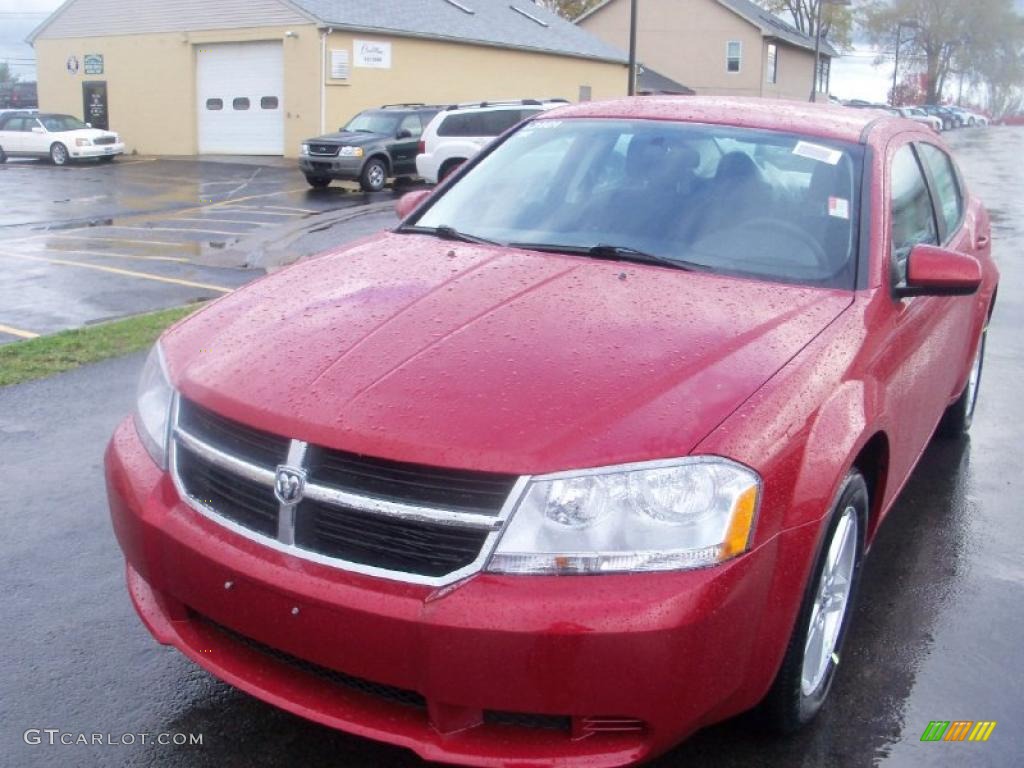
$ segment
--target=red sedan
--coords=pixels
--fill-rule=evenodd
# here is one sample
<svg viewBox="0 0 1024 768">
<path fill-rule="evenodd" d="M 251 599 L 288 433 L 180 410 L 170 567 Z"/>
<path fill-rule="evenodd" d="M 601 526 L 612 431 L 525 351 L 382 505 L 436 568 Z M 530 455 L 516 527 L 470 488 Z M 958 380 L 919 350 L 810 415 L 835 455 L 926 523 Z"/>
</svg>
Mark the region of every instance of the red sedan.
<svg viewBox="0 0 1024 768">
<path fill-rule="evenodd" d="M 618 766 L 658 755 L 701 727 L 756 706 L 783 733 L 808 723 L 824 704 L 838 666 L 863 556 L 933 433 L 962 435 L 971 425 L 999 274 L 991 257 L 989 216 L 969 192 L 945 143 L 924 125 L 845 109 L 762 101 L 651 98 L 559 108 L 512 130 L 432 193 L 414 192 L 402 199 L 400 227 L 279 272 L 215 303 L 165 333 L 144 367 L 136 415 L 119 426 L 105 457 L 110 504 L 133 602 L 150 632 L 223 680 L 277 706 L 332 727 L 411 748 L 425 758 L 472 766 Z"/>
</svg>

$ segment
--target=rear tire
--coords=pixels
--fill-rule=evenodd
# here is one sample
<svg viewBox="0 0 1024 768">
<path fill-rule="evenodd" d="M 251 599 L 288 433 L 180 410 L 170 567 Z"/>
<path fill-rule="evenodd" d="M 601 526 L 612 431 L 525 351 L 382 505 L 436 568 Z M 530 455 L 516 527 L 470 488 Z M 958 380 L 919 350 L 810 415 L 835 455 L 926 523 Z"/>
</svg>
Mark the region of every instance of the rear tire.
<svg viewBox="0 0 1024 768">
<path fill-rule="evenodd" d="M 6 163 L 8 158 L 7 159 L 7 155 L 1 146 L 0 148 L 0 164 Z"/>
<path fill-rule="evenodd" d="M 982 376 L 987 335 L 987 328 L 982 333 L 968 379 L 967 385 L 958 400 L 948 407 L 940 423 L 938 432 L 942 437 L 951 438 L 958 438 L 968 433 L 972 425 Z"/>
<path fill-rule="evenodd" d="M 116 156 L 114 155 L 107 156 L 102 156 L 99 158 L 100 162 L 105 163 L 114 163 Z"/>
<path fill-rule="evenodd" d="M 307 175 L 306 178 L 308 184 L 315 189 L 323 189 L 329 186 L 331 182 L 331 179 L 327 177 L 320 177 Z"/>
<path fill-rule="evenodd" d="M 360 177 L 360 184 L 363 191 L 370 192 L 380 192 L 384 187 L 388 176 L 387 168 L 383 160 L 376 158 L 372 158 L 365 164 Z"/>
<path fill-rule="evenodd" d="M 440 183 L 445 180 L 462 165 L 466 161 L 463 159 L 450 159 L 443 164 L 439 173 L 438 179 Z"/>
<path fill-rule="evenodd" d="M 868 489 L 863 475 L 853 468 L 847 475 L 825 525 L 821 548 L 815 560 L 801 607 L 783 662 L 770 691 L 761 705 L 761 714 L 769 728 L 781 734 L 792 733 L 811 722 L 824 705 L 834 679 L 857 591 L 869 505 Z"/>
<path fill-rule="evenodd" d="M 61 143 L 57 142 L 52 145 L 50 149 L 50 159 L 53 165 L 58 166 L 62 166 L 67 164 L 70 158 L 67 148 Z"/>
</svg>

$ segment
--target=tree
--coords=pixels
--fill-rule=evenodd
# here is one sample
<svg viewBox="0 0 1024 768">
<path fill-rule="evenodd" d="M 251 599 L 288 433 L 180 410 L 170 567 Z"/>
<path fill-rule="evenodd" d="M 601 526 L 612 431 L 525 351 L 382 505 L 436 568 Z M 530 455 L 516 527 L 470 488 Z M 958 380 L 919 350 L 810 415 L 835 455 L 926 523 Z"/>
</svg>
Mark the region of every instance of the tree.
<svg viewBox="0 0 1024 768">
<path fill-rule="evenodd" d="M 574 20 L 584 13 L 596 6 L 602 0 L 533 0 L 539 5 L 557 13 L 567 19 Z"/>
<path fill-rule="evenodd" d="M 966 66 L 974 71 L 976 62 L 991 60 L 991 51 L 1003 33 L 1019 40 L 1019 31 L 1011 35 L 1007 30 L 1020 30 L 1020 25 L 1012 4 L 1013 0 L 972 0 L 970 12 L 966 13 L 962 0 L 871 0 L 864 9 L 864 26 L 874 44 L 894 52 L 898 27 L 901 41 L 901 61 L 910 72 L 916 67 L 924 66 L 926 100 L 930 103 L 939 103 L 950 75 Z M 1013 50 L 1019 59 L 1019 45 L 1009 41 L 999 49 L 1006 53 Z M 993 67 L 1000 70 L 1006 69 L 1005 61 Z"/>
<path fill-rule="evenodd" d="M 816 37 L 819 6 L 823 0 L 756 0 L 760 5 L 770 12 L 791 21 L 798 30 L 810 37 Z M 849 7 L 828 3 L 821 8 L 822 30 L 822 37 L 839 50 L 850 50 L 852 46 L 852 34 L 854 23 L 854 15 Z"/>
<path fill-rule="evenodd" d="M 889 99 L 889 103 L 895 106 L 904 106 L 920 104 L 925 97 L 925 93 L 921 84 L 921 77 L 908 74 L 897 86 L 895 92 L 890 90 Z"/>
<path fill-rule="evenodd" d="M 6 62 L 0 62 L 0 83 L 13 83 L 19 78 L 11 71 L 10 65 Z"/>
</svg>

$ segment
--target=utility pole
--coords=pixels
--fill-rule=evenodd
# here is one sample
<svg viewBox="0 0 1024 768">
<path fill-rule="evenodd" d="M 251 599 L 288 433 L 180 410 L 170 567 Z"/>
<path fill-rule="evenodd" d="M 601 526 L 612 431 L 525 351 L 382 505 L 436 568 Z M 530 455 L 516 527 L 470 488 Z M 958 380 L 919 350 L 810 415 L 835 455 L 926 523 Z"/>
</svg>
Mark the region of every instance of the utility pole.
<svg viewBox="0 0 1024 768">
<path fill-rule="evenodd" d="M 629 66 L 628 96 L 634 96 L 636 92 L 636 77 L 637 79 L 636 66 L 637 32 L 637 12 L 638 0 L 631 0 L 630 13 Z"/>
</svg>

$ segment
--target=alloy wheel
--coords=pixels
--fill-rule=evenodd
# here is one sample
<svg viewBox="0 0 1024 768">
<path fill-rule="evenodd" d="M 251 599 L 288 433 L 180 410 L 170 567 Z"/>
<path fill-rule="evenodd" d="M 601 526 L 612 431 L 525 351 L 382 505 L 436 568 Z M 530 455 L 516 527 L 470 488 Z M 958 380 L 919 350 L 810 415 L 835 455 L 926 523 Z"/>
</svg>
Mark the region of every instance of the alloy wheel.
<svg viewBox="0 0 1024 768">
<path fill-rule="evenodd" d="M 801 690 L 806 697 L 815 693 L 825 680 L 830 664 L 835 662 L 835 654 L 844 620 L 850 603 L 853 576 L 857 557 L 858 527 L 858 517 L 856 509 L 852 505 L 845 508 L 831 539 L 824 565 L 822 569 L 809 621 L 801 678 Z"/>
</svg>

